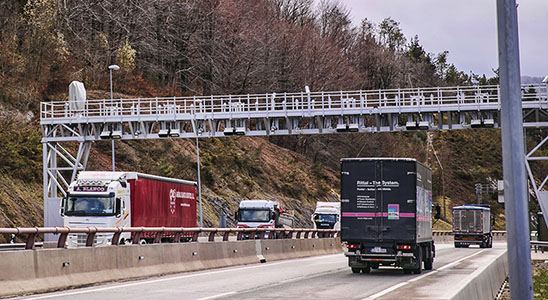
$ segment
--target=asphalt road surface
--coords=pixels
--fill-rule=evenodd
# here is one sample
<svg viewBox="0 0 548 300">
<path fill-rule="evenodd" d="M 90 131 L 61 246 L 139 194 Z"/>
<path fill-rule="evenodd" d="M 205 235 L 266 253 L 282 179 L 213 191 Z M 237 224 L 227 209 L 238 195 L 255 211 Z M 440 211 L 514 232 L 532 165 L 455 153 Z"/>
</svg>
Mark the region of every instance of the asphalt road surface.
<svg viewBox="0 0 548 300">
<path fill-rule="evenodd" d="M 466 248 L 454 248 L 452 244 L 438 244 L 433 271 L 425 271 L 419 275 L 406 275 L 399 269 L 382 267 L 378 270 L 373 270 L 371 274 L 353 274 L 347 264 L 347 259 L 341 254 L 305 258 L 270 262 L 259 264 L 185 273 L 142 280 L 108 284 L 47 294 L 36 295 L 22 299 L 136 299 L 202 299 L 380 299 L 440 299 L 445 294 L 451 292 L 451 287 L 471 273 L 483 264 L 487 264 L 504 252 L 506 247 L 505 243 L 496 243 L 492 249 Z"/>
</svg>

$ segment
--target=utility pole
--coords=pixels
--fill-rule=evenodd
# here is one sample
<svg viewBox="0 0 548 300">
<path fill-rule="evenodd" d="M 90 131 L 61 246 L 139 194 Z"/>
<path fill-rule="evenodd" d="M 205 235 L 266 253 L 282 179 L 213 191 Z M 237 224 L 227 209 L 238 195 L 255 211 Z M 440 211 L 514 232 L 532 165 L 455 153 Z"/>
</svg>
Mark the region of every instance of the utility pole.
<svg viewBox="0 0 548 300">
<path fill-rule="evenodd" d="M 533 299 L 530 244 L 529 233 L 527 191 L 524 148 L 523 119 L 521 92 L 517 9 L 515 0 L 497 0 L 498 45 L 499 51 L 500 89 L 504 185 L 508 258 L 511 299 L 517 300 L 522 299 L 526 300 Z"/>
</svg>

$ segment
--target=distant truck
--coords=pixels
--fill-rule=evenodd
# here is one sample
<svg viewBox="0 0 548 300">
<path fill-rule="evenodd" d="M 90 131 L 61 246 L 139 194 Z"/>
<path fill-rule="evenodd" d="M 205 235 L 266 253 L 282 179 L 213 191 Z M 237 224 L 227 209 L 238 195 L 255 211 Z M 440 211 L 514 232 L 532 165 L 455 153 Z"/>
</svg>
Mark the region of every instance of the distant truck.
<svg viewBox="0 0 548 300">
<path fill-rule="evenodd" d="M 346 255 L 353 273 L 369 273 L 371 268 L 376 269 L 381 265 L 400 267 L 407 273 L 421 273 L 423 269 L 432 270 L 435 253 L 435 247 L 432 235 L 432 191 L 431 170 L 413 159 L 401 158 L 353 158 L 341 160 L 341 240 L 347 244 Z"/>
<path fill-rule="evenodd" d="M 197 186 L 196 182 L 132 172 L 99 172 L 85 171 L 80 172 L 76 180 L 70 184 L 67 195 L 63 200 L 61 211 L 64 221 L 64 226 L 73 227 L 196 227 L 196 196 Z M 86 245 L 86 234 L 70 234 L 67 240 L 68 246 L 75 246 Z M 111 243 L 112 234 L 99 234 L 96 237 L 95 245 L 107 245 Z M 120 243 L 131 241 L 131 233 L 122 233 Z M 143 243 L 154 238 L 149 234 L 144 234 L 139 242 Z M 164 236 L 163 239 L 172 239 L 172 236 Z"/>
<path fill-rule="evenodd" d="M 294 217 L 283 209 L 283 208 L 277 201 L 265 200 L 242 200 L 239 205 L 239 208 L 235 215 L 237 222 L 237 228 L 289 228 L 293 227 Z"/>
<path fill-rule="evenodd" d="M 315 211 L 312 215 L 311 219 L 313 223 L 315 229 L 333 229 L 340 230 L 340 202 L 317 202 Z"/>
<path fill-rule="evenodd" d="M 490 208 L 488 205 L 473 204 L 453 207 L 453 226 L 454 244 L 456 248 L 467 247 L 471 245 L 478 245 L 482 248 L 492 248 L 492 220 Z"/>
</svg>

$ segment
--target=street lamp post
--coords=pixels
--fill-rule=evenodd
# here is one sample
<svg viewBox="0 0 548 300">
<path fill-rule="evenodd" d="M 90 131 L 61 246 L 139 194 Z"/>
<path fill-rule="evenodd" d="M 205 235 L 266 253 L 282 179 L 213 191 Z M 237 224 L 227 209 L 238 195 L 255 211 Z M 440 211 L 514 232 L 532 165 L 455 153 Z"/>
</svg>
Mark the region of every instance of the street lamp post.
<svg viewBox="0 0 548 300">
<path fill-rule="evenodd" d="M 111 103 L 113 99 L 113 84 L 112 75 L 113 71 L 116 71 L 120 69 L 121 68 L 117 65 L 111 65 L 107 68 L 109 69 L 110 95 Z M 111 141 L 112 166 L 112 170 L 114 173 L 115 169 L 115 142 L 113 138 Z"/>
</svg>

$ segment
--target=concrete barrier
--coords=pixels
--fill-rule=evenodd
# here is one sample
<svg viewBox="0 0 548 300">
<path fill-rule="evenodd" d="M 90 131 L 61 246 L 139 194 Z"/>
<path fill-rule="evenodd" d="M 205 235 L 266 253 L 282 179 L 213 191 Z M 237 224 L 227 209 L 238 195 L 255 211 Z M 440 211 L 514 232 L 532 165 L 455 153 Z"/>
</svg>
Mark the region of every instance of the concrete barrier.
<svg viewBox="0 0 548 300">
<path fill-rule="evenodd" d="M 450 297 L 450 299 L 457 300 L 472 300 L 495 299 L 501 287 L 508 275 L 508 265 L 507 252 L 505 251 L 490 264 L 473 272 L 466 281 L 462 283 L 462 288 L 454 289 L 459 291 Z"/>
<path fill-rule="evenodd" d="M 0 297 L 50 291 L 111 281 L 142 278 L 151 276 L 248 264 L 259 263 L 263 258 L 267 261 L 328 254 L 342 252 L 339 238 L 317 239 L 250 240 L 244 241 L 195 243 L 138 245 L 113 246 L 89 248 L 6 251 L 0 254 Z"/>
</svg>

